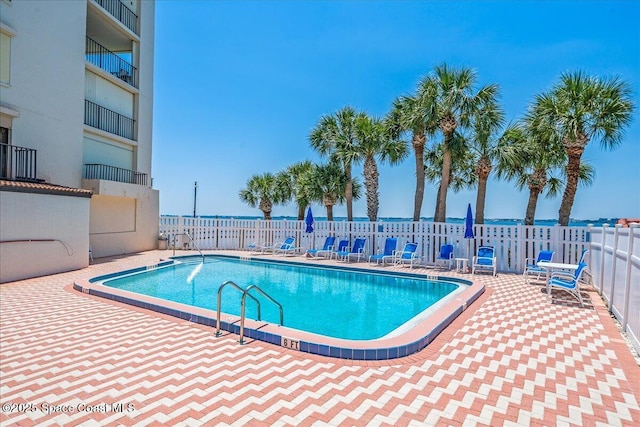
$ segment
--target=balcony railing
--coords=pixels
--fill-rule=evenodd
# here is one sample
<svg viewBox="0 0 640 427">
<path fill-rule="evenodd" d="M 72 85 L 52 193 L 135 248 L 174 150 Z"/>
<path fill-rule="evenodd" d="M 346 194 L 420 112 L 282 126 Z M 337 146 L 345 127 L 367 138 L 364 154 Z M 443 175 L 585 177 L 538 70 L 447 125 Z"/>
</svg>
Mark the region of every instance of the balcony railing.
<svg viewBox="0 0 640 427">
<path fill-rule="evenodd" d="M 3 143 L 0 146 L 0 178 L 9 180 L 30 181 L 39 181 L 37 178 L 37 150 Z"/>
<path fill-rule="evenodd" d="M 85 99 L 85 119 L 84 123 L 88 125 L 129 139 L 134 140 L 134 127 L 135 121 L 132 119 L 110 110 Z"/>
<path fill-rule="evenodd" d="M 86 52 L 85 56 L 86 60 L 132 86 L 137 88 L 137 69 L 132 65 L 91 38 L 86 37 Z"/>
<path fill-rule="evenodd" d="M 128 8 L 119 0 L 95 0 L 97 4 L 98 4 L 128 28 L 136 34 L 138 34 L 138 16 Z"/>
<path fill-rule="evenodd" d="M 141 173 L 126 169 L 100 164 L 85 164 L 84 175 L 84 179 L 97 179 L 134 184 L 146 186 L 147 184 L 147 174 Z"/>
</svg>

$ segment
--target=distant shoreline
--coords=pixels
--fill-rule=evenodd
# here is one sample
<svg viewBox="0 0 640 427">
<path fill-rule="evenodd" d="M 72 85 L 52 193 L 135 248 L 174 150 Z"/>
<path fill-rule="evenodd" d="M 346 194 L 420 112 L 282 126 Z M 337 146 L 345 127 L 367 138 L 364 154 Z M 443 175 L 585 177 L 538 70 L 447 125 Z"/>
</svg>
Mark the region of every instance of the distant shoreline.
<svg viewBox="0 0 640 427">
<path fill-rule="evenodd" d="M 601 226 L 605 224 L 615 225 L 619 218 L 599 218 L 597 219 L 570 219 L 569 226 L 586 226 L 590 224 L 597 226 Z M 511 225 L 524 224 L 524 220 L 520 219 L 507 218 L 489 219 L 485 218 L 485 225 Z M 262 220 L 263 216 L 244 216 L 222 215 L 197 215 L 197 217 L 204 218 L 234 219 L 245 220 Z M 389 217 L 380 217 L 377 222 L 410 222 L 411 218 Z M 534 225 L 545 226 L 553 226 L 559 222 L 554 219 L 538 219 L 534 221 Z M 292 216 L 274 216 L 271 220 L 287 220 L 296 221 L 298 217 Z M 466 222 L 464 217 L 457 218 L 447 218 L 446 222 L 454 224 Z M 368 222 L 368 217 L 356 217 L 353 221 Z M 314 216 L 314 221 L 326 221 L 326 217 L 320 216 Z M 334 217 L 334 222 L 346 221 L 346 217 Z M 433 217 L 422 217 L 421 221 L 429 222 L 433 221 Z M 162 216 L 176 217 L 181 215 L 168 214 L 163 214 Z M 182 215 L 184 217 L 192 217 L 192 215 Z"/>
</svg>

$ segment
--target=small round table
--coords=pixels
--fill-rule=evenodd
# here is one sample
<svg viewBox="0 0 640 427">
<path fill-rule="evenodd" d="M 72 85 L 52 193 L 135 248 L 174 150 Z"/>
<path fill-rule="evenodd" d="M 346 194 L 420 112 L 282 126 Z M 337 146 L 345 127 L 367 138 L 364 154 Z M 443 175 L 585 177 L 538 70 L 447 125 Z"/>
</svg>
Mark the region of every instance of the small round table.
<svg viewBox="0 0 640 427">
<path fill-rule="evenodd" d="M 466 273 L 468 269 L 468 259 L 466 258 L 455 258 L 456 266 L 456 272 Z"/>
</svg>

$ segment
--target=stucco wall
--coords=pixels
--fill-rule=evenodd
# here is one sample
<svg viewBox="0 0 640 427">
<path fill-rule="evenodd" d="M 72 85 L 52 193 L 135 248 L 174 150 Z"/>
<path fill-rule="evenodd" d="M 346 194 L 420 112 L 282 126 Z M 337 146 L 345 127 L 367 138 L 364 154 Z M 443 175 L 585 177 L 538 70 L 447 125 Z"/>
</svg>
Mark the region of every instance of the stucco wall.
<svg viewBox="0 0 640 427">
<path fill-rule="evenodd" d="M 84 118 L 84 75 L 85 29 L 87 2 L 77 1 L 66 2 L 14 1 L 11 5 L 3 4 L 2 21 L 13 29 L 17 35 L 12 39 L 11 54 L 11 84 L 7 87 L 0 87 L 0 102 L 18 111 L 20 117 L 13 119 L 12 144 L 38 150 L 38 177 L 50 183 L 79 188 L 82 175 L 82 157 Z"/>
<path fill-rule="evenodd" d="M 0 283 L 68 271 L 83 268 L 88 265 L 90 198 L 0 191 L 0 255 Z M 48 240 L 27 242 L 23 240 Z"/>
<path fill-rule="evenodd" d="M 137 185 L 101 180 L 83 180 L 83 188 L 91 188 L 94 194 L 91 199 L 90 238 L 94 258 L 149 250 L 157 248 L 159 208 L 159 192 L 148 187 Z"/>
</svg>

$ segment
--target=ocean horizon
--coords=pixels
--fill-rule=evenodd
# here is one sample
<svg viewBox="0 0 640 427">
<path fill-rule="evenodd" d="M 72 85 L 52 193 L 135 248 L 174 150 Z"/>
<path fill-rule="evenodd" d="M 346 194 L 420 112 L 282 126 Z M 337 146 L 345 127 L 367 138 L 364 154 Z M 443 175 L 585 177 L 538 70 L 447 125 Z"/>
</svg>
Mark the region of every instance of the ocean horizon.
<svg viewBox="0 0 640 427">
<path fill-rule="evenodd" d="M 586 226 L 590 224 L 596 226 L 601 226 L 604 224 L 615 225 L 619 218 L 578 219 L 571 218 L 569 222 L 569 226 Z M 485 225 L 513 225 L 524 224 L 524 219 L 506 218 L 485 218 Z M 262 220 L 264 216 L 228 215 L 197 215 L 197 217 L 204 218 L 234 219 L 245 220 Z M 377 222 L 411 222 L 412 218 L 394 217 L 379 217 Z M 533 225 L 548 226 L 553 226 L 559 223 L 556 219 L 535 219 Z M 446 223 L 465 223 L 465 217 L 447 217 Z M 273 216 L 271 220 L 289 220 L 296 221 L 298 216 Z M 360 221 L 365 222 L 369 221 L 368 217 L 354 217 L 354 221 Z M 314 221 L 325 221 L 328 219 L 324 216 L 314 216 Z M 181 215 L 169 214 L 164 214 L 161 216 L 172 216 L 193 217 L 192 214 Z M 334 222 L 346 221 L 347 217 L 334 217 Z M 421 217 L 421 221 L 429 222 L 433 221 L 433 217 Z"/>
</svg>

